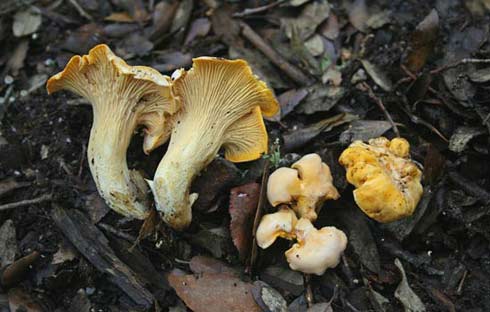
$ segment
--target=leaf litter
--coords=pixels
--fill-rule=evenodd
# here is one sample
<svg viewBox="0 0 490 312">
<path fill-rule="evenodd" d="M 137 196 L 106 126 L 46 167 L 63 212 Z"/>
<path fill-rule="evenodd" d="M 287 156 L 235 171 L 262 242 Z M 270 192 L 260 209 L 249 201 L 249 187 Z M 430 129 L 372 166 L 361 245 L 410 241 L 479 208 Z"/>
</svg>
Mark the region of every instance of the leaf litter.
<svg viewBox="0 0 490 312">
<path fill-rule="evenodd" d="M 79 238 L 55 224 L 50 202 L 37 202 L 1 212 L 2 233 L 2 262 L 17 263 L 34 252 L 41 254 L 25 274 L 19 274 L 20 284 L 0 293 L 0 309 L 8 309 L 9 299 L 14 307 L 27 306 L 31 309 L 85 310 L 89 306 L 119 310 L 186 309 L 186 305 L 204 302 L 215 305 L 209 298 L 188 299 L 208 294 L 207 284 L 186 289 L 187 294 L 167 288 L 164 276 L 174 268 L 181 268 L 191 283 L 198 283 L 198 277 L 216 273 L 213 283 L 228 285 L 230 279 L 256 290 L 256 296 L 238 292 L 230 295 L 255 307 L 284 309 L 284 300 L 291 311 L 317 310 L 400 310 L 404 305 L 414 304 L 410 292 L 399 291 L 397 301 L 392 290 L 400 283 L 393 258 L 401 258 L 410 286 L 428 311 L 490 309 L 487 260 L 490 168 L 486 163 L 490 122 L 488 107 L 488 26 L 484 15 L 489 12 L 485 1 L 471 1 L 380 3 L 365 1 L 201 1 L 26 1 L 22 5 L 10 0 L 0 5 L 0 37 L 5 48 L 0 53 L 0 193 L 5 203 L 17 203 L 47 194 L 68 210 L 69 220 L 84 220 L 84 231 L 74 226 Z M 154 222 L 146 238 L 134 244 L 142 223 L 120 218 L 96 201 L 87 200 L 96 192 L 84 155 L 93 114 L 88 106 L 66 107 L 80 100 L 72 95 L 45 96 L 44 79 L 61 70 L 73 54 L 82 54 L 101 41 L 107 43 L 131 63 L 151 66 L 166 74 L 191 64 L 192 58 L 203 55 L 247 59 L 256 74 L 271 87 L 281 103 L 282 114 L 266 122 L 270 142 L 278 142 L 271 151 L 278 163 L 266 159 L 221 168 L 212 163 L 193 185 L 200 195 L 193 212 L 195 221 L 189 230 L 180 234 Z M 323 207 L 317 226 L 335 225 L 348 230 L 350 243 L 340 267 L 304 285 L 302 275 L 289 269 L 282 256 L 288 242 L 281 241 L 277 248 L 264 252 L 255 249 L 252 261 L 242 261 L 254 238 L 249 229 L 253 205 L 236 197 L 249 191 L 232 192 L 232 188 L 261 182 L 257 215 L 273 211 L 263 194 L 269 171 L 311 152 L 318 152 L 331 168 L 342 198 Z M 344 217 L 340 210 L 355 209 L 351 190 L 337 161 L 339 154 L 352 140 L 396 135 L 394 127 L 411 143 L 412 158 L 423 165 L 425 194 L 414 216 L 387 228 L 361 215 Z M 128 152 L 129 165 L 151 176 L 166 146 L 146 157 L 137 146 L 141 137 L 137 135 Z M 86 246 L 98 249 L 98 258 L 87 251 Z M 306 300 L 306 287 L 311 287 L 313 296 Z M 253 286 L 252 280 L 266 282 L 266 286 Z M 118 279 L 130 282 L 120 289 Z M 142 309 L 135 300 L 150 306 Z M 376 101 L 382 100 L 383 112 Z"/>
</svg>

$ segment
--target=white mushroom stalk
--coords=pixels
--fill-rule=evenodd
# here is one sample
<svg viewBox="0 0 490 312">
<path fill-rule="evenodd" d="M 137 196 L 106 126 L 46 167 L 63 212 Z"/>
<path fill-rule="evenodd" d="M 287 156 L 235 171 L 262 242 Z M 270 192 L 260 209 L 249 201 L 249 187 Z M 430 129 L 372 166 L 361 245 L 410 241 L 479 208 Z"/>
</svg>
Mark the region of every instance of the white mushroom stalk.
<svg viewBox="0 0 490 312">
<path fill-rule="evenodd" d="M 262 115 L 271 116 L 277 113 L 279 106 L 272 93 L 265 84 L 254 76 L 246 62 L 242 60 L 228 60 L 206 57 L 193 59 L 193 67 L 187 72 L 180 70 L 176 72 L 172 87 L 173 95 L 182 108 L 173 118 L 173 128 L 168 149 L 157 169 L 153 182 L 149 181 L 154 195 L 157 210 L 162 212 L 164 221 L 176 230 L 182 230 L 191 223 L 192 215 L 191 207 L 199 194 L 189 194 L 189 190 L 194 177 L 213 160 L 222 146 L 225 150 L 225 157 L 232 162 L 250 161 L 258 158 L 268 150 L 268 139 Z"/>
<path fill-rule="evenodd" d="M 91 49 L 88 55 L 72 57 L 63 71 L 48 79 L 47 88 L 49 94 L 65 89 L 85 98 L 93 105 L 93 122 L 87 152 L 90 169 L 100 194 L 111 208 L 122 215 L 139 219 L 144 219 L 149 211 L 148 188 L 141 175 L 134 171 L 130 171 L 127 166 L 126 153 L 130 140 L 138 125 L 146 126 L 145 145 L 150 145 L 155 141 L 163 141 L 168 137 L 169 129 L 165 119 L 177 111 L 176 103 L 171 99 L 170 88 L 171 80 L 152 68 L 141 66 L 129 66 L 106 46 L 102 44 Z"/>
</svg>

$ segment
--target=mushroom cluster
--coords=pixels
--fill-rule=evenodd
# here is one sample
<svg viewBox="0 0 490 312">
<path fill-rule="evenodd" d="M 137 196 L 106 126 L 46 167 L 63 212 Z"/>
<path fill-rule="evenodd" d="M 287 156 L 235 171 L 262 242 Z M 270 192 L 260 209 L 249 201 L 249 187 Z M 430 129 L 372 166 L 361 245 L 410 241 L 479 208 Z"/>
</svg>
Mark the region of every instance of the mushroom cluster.
<svg viewBox="0 0 490 312">
<path fill-rule="evenodd" d="M 340 196 L 332 182 L 332 178 L 329 167 L 325 164 L 317 154 L 308 154 L 292 165 L 292 168 L 280 168 L 271 174 L 267 187 L 267 196 L 272 207 L 282 204 L 277 212 L 264 215 L 257 229 L 256 238 L 258 246 L 264 249 L 270 247 L 278 237 L 296 241 L 296 243 L 284 253 L 291 269 L 310 274 L 322 275 L 327 269 L 336 267 L 347 244 L 347 238 L 344 232 L 334 227 L 324 227 L 318 230 L 313 226 L 312 221 L 316 220 L 318 212 L 325 201 L 329 199 L 336 199 Z"/>
<path fill-rule="evenodd" d="M 210 163 L 223 146 L 227 160 L 238 162 L 255 160 L 268 150 L 268 138 L 262 116 L 273 116 L 278 112 L 279 106 L 271 90 L 253 74 L 247 63 L 242 60 L 228 60 L 202 56 L 193 60 L 193 67 L 189 70 L 177 70 L 170 78 L 151 68 L 142 66 L 129 66 L 112 52 L 107 45 L 101 44 L 90 50 L 88 55 L 72 57 L 63 71 L 48 79 L 47 88 L 49 94 L 65 89 L 85 98 L 93 105 L 93 123 L 88 146 L 88 158 L 90 169 L 100 195 L 112 209 L 123 215 L 139 219 L 146 219 L 150 208 L 149 191 L 153 192 L 156 209 L 161 212 L 163 218 L 173 229 L 182 230 L 191 223 L 192 216 L 191 207 L 199 194 L 189 194 L 191 183 L 195 176 Z M 147 154 L 170 139 L 169 146 L 156 171 L 153 181 L 147 180 L 148 185 L 138 172 L 129 170 L 126 161 L 126 153 L 132 136 L 138 126 L 143 126 L 145 134 L 143 150 Z"/>
<path fill-rule="evenodd" d="M 353 142 L 340 156 L 339 161 L 347 170 L 347 181 L 356 187 L 353 193 L 355 202 L 369 217 L 383 223 L 395 221 L 407 216 L 412 215 L 423 193 L 421 182 L 422 173 L 415 163 L 410 160 L 409 155 L 410 147 L 408 141 L 402 138 L 395 138 L 391 140 L 381 137 L 369 140 L 369 144 L 358 141 Z"/>
<path fill-rule="evenodd" d="M 271 117 L 279 111 L 279 105 L 270 89 L 254 75 L 245 61 L 202 57 L 193 59 L 193 67 L 188 70 L 178 69 L 170 78 L 149 67 L 129 65 L 111 51 L 107 45 L 101 44 L 90 50 L 88 55 L 72 57 L 63 71 L 51 77 L 46 84 L 49 94 L 65 89 L 86 98 L 93 107 L 93 120 L 87 152 L 90 169 L 100 195 L 113 210 L 127 217 L 145 219 L 149 214 L 152 204 L 149 196 L 152 191 L 156 209 L 166 223 L 176 230 L 184 230 L 192 222 L 192 206 L 199 194 L 190 193 L 191 182 L 213 159 L 222 147 L 227 159 L 233 162 L 243 162 L 257 159 L 268 150 L 268 137 L 262 116 Z M 345 248 L 347 240 L 341 231 L 328 227 L 317 230 L 312 224 L 325 201 L 339 198 L 339 193 L 333 184 L 329 167 L 314 153 L 303 157 L 289 168 L 280 168 L 271 174 L 267 187 L 267 197 L 272 206 L 287 205 L 276 213 L 264 216 L 257 232 L 260 247 L 267 248 L 279 237 L 298 241 L 286 254 L 291 267 L 307 272 L 318 273 L 337 264 L 339 255 Z M 382 137 L 370 140 L 368 144 L 358 141 L 351 144 L 341 155 L 339 161 L 347 170 L 347 180 L 356 187 L 354 198 L 359 207 L 370 217 L 380 222 L 390 222 L 412 214 L 423 193 L 420 170 L 409 158 L 409 144 L 405 139 L 397 138 L 390 140 Z M 132 136 L 138 127 L 142 127 L 144 132 L 143 150 L 147 154 L 169 140 L 168 149 L 160 162 L 152 180 L 144 180 L 140 173 L 127 167 L 126 154 Z M 316 255 L 322 259 L 320 267 L 308 269 L 307 255 Z"/>
</svg>

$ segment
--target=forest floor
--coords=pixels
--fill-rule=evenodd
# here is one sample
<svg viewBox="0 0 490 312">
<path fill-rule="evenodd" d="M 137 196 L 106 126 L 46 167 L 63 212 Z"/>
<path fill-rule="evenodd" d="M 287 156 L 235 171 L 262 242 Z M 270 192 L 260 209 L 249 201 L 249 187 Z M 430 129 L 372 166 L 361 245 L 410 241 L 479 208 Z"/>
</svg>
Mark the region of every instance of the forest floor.
<svg viewBox="0 0 490 312">
<path fill-rule="evenodd" d="M 36 0 L 6 1 L 0 4 L 0 278 L 0 311 L 186 311 L 186 305 L 197 311 L 239 311 L 252 305 L 258 311 L 382 311 L 490 311 L 490 35 L 490 2 L 486 0 L 307 1 L 219 1 Z M 176 232 L 161 224 L 158 231 L 135 245 L 142 222 L 124 218 L 109 210 L 97 192 L 85 157 L 92 120 L 92 110 L 86 101 L 65 91 L 48 96 L 45 86 L 47 78 L 63 69 L 72 55 L 86 53 L 98 43 L 105 43 L 131 65 L 149 65 L 169 76 L 174 69 L 192 67 L 192 57 L 211 56 L 247 59 L 254 72 L 273 89 L 281 105 L 281 115 L 266 121 L 272 154 L 257 161 L 236 165 L 218 157 L 197 179 L 192 188 L 201 195 L 193 208 L 193 223 L 187 231 Z M 261 184 L 275 166 L 288 166 L 303 155 L 315 152 L 330 166 L 341 199 L 325 203 L 316 226 L 336 226 L 347 234 L 349 243 L 341 263 L 321 276 L 306 277 L 289 269 L 283 254 L 290 242 L 282 241 L 251 256 L 251 216 L 230 230 L 230 207 L 255 210 L 264 190 Z M 411 143 L 411 157 L 424 168 L 424 195 L 413 217 L 384 225 L 368 218 L 356 205 L 337 157 L 354 140 L 385 136 L 391 138 L 399 134 Z M 166 145 L 146 156 L 141 149 L 142 136 L 137 134 L 128 151 L 128 165 L 152 177 Z M 275 210 L 266 203 L 260 202 L 261 213 Z M 247 194 L 253 204 L 241 201 L 238 194 Z M 181 284 L 169 284 L 169 275 Z"/>
</svg>

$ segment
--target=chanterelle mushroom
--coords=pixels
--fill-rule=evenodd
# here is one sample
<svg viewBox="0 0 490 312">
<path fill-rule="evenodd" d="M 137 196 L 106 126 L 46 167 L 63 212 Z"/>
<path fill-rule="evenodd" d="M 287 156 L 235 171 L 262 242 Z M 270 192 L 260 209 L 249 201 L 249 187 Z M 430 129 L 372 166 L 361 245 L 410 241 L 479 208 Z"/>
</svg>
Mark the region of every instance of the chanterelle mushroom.
<svg viewBox="0 0 490 312">
<path fill-rule="evenodd" d="M 354 198 L 358 206 L 371 218 L 383 223 L 397 220 L 412 214 L 416 207 L 423 193 L 423 188 L 421 184 L 421 171 L 409 158 L 409 144 L 404 138 L 396 138 L 390 141 L 383 137 L 371 139 L 368 144 L 358 141 L 353 142 L 340 156 L 339 161 L 347 170 L 347 181 L 355 186 Z"/>
<path fill-rule="evenodd" d="M 146 128 L 145 148 L 153 142 L 165 140 L 170 133 L 165 121 L 167 115 L 175 113 L 177 109 L 176 103 L 171 99 L 170 90 L 171 79 L 151 68 L 142 66 L 129 66 L 111 51 L 108 46 L 101 44 L 90 50 L 88 55 L 72 57 L 63 71 L 51 77 L 47 83 L 47 89 L 50 94 L 63 89 L 68 90 L 87 99 L 93 106 L 93 122 L 87 152 L 90 169 L 100 194 L 111 208 L 123 215 L 144 220 L 148 211 L 147 186 L 143 179 L 137 172 L 128 170 L 126 160 L 126 151 L 136 127 L 143 124 Z"/>
<path fill-rule="evenodd" d="M 263 82 L 257 79 L 246 62 L 242 60 L 229 60 L 206 57 L 193 59 L 193 67 L 188 71 L 178 70 L 173 76 L 172 92 L 182 108 L 173 118 L 173 129 L 168 149 L 158 167 L 153 180 L 149 182 L 154 194 L 157 210 L 162 211 L 164 221 L 175 229 L 182 230 L 190 224 L 192 217 L 191 207 L 198 195 L 189 193 L 192 180 L 215 156 L 223 145 L 225 152 L 225 157 L 232 162 L 242 162 L 256 159 L 268 149 L 268 137 L 261 114 L 271 117 L 277 113 L 279 106 L 272 93 Z"/>
<path fill-rule="evenodd" d="M 289 209 L 286 205 L 278 211 L 274 213 L 264 215 L 261 220 L 256 232 L 256 241 L 258 246 L 265 249 L 272 245 L 278 237 L 289 239 L 293 239 L 295 236 L 294 230 L 297 220 L 297 218 L 293 210 Z"/>
<path fill-rule="evenodd" d="M 313 221 L 317 219 L 317 213 L 325 201 L 329 199 L 336 199 L 340 196 L 332 181 L 332 176 L 329 168 L 321 159 L 319 155 L 315 154 L 308 154 L 292 165 L 292 168 L 279 168 L 270 175 L 267 187 L 267 194 L 270 204 L 275 207 L 280 204 L 291 204 L 292 208 L 297 212 L 299 216 Z"/>
<path fill-rule="evenodd" d="M 305 218 L 301 218 L 296 224 L 295 228 L 295 232 L 297 243 L 293 245 L 290 249 L 285 252 L 286 257 L 291 269 L 303 272 L 303 273 L 321 275 L 329 268 L 333 268 L 338 265 L 341 256 L 347 245 L 347 238 L 344 232 L 334 227 L 324 227 L 318 230 L 312 225 L 311 221 Z"/>
</svg>

